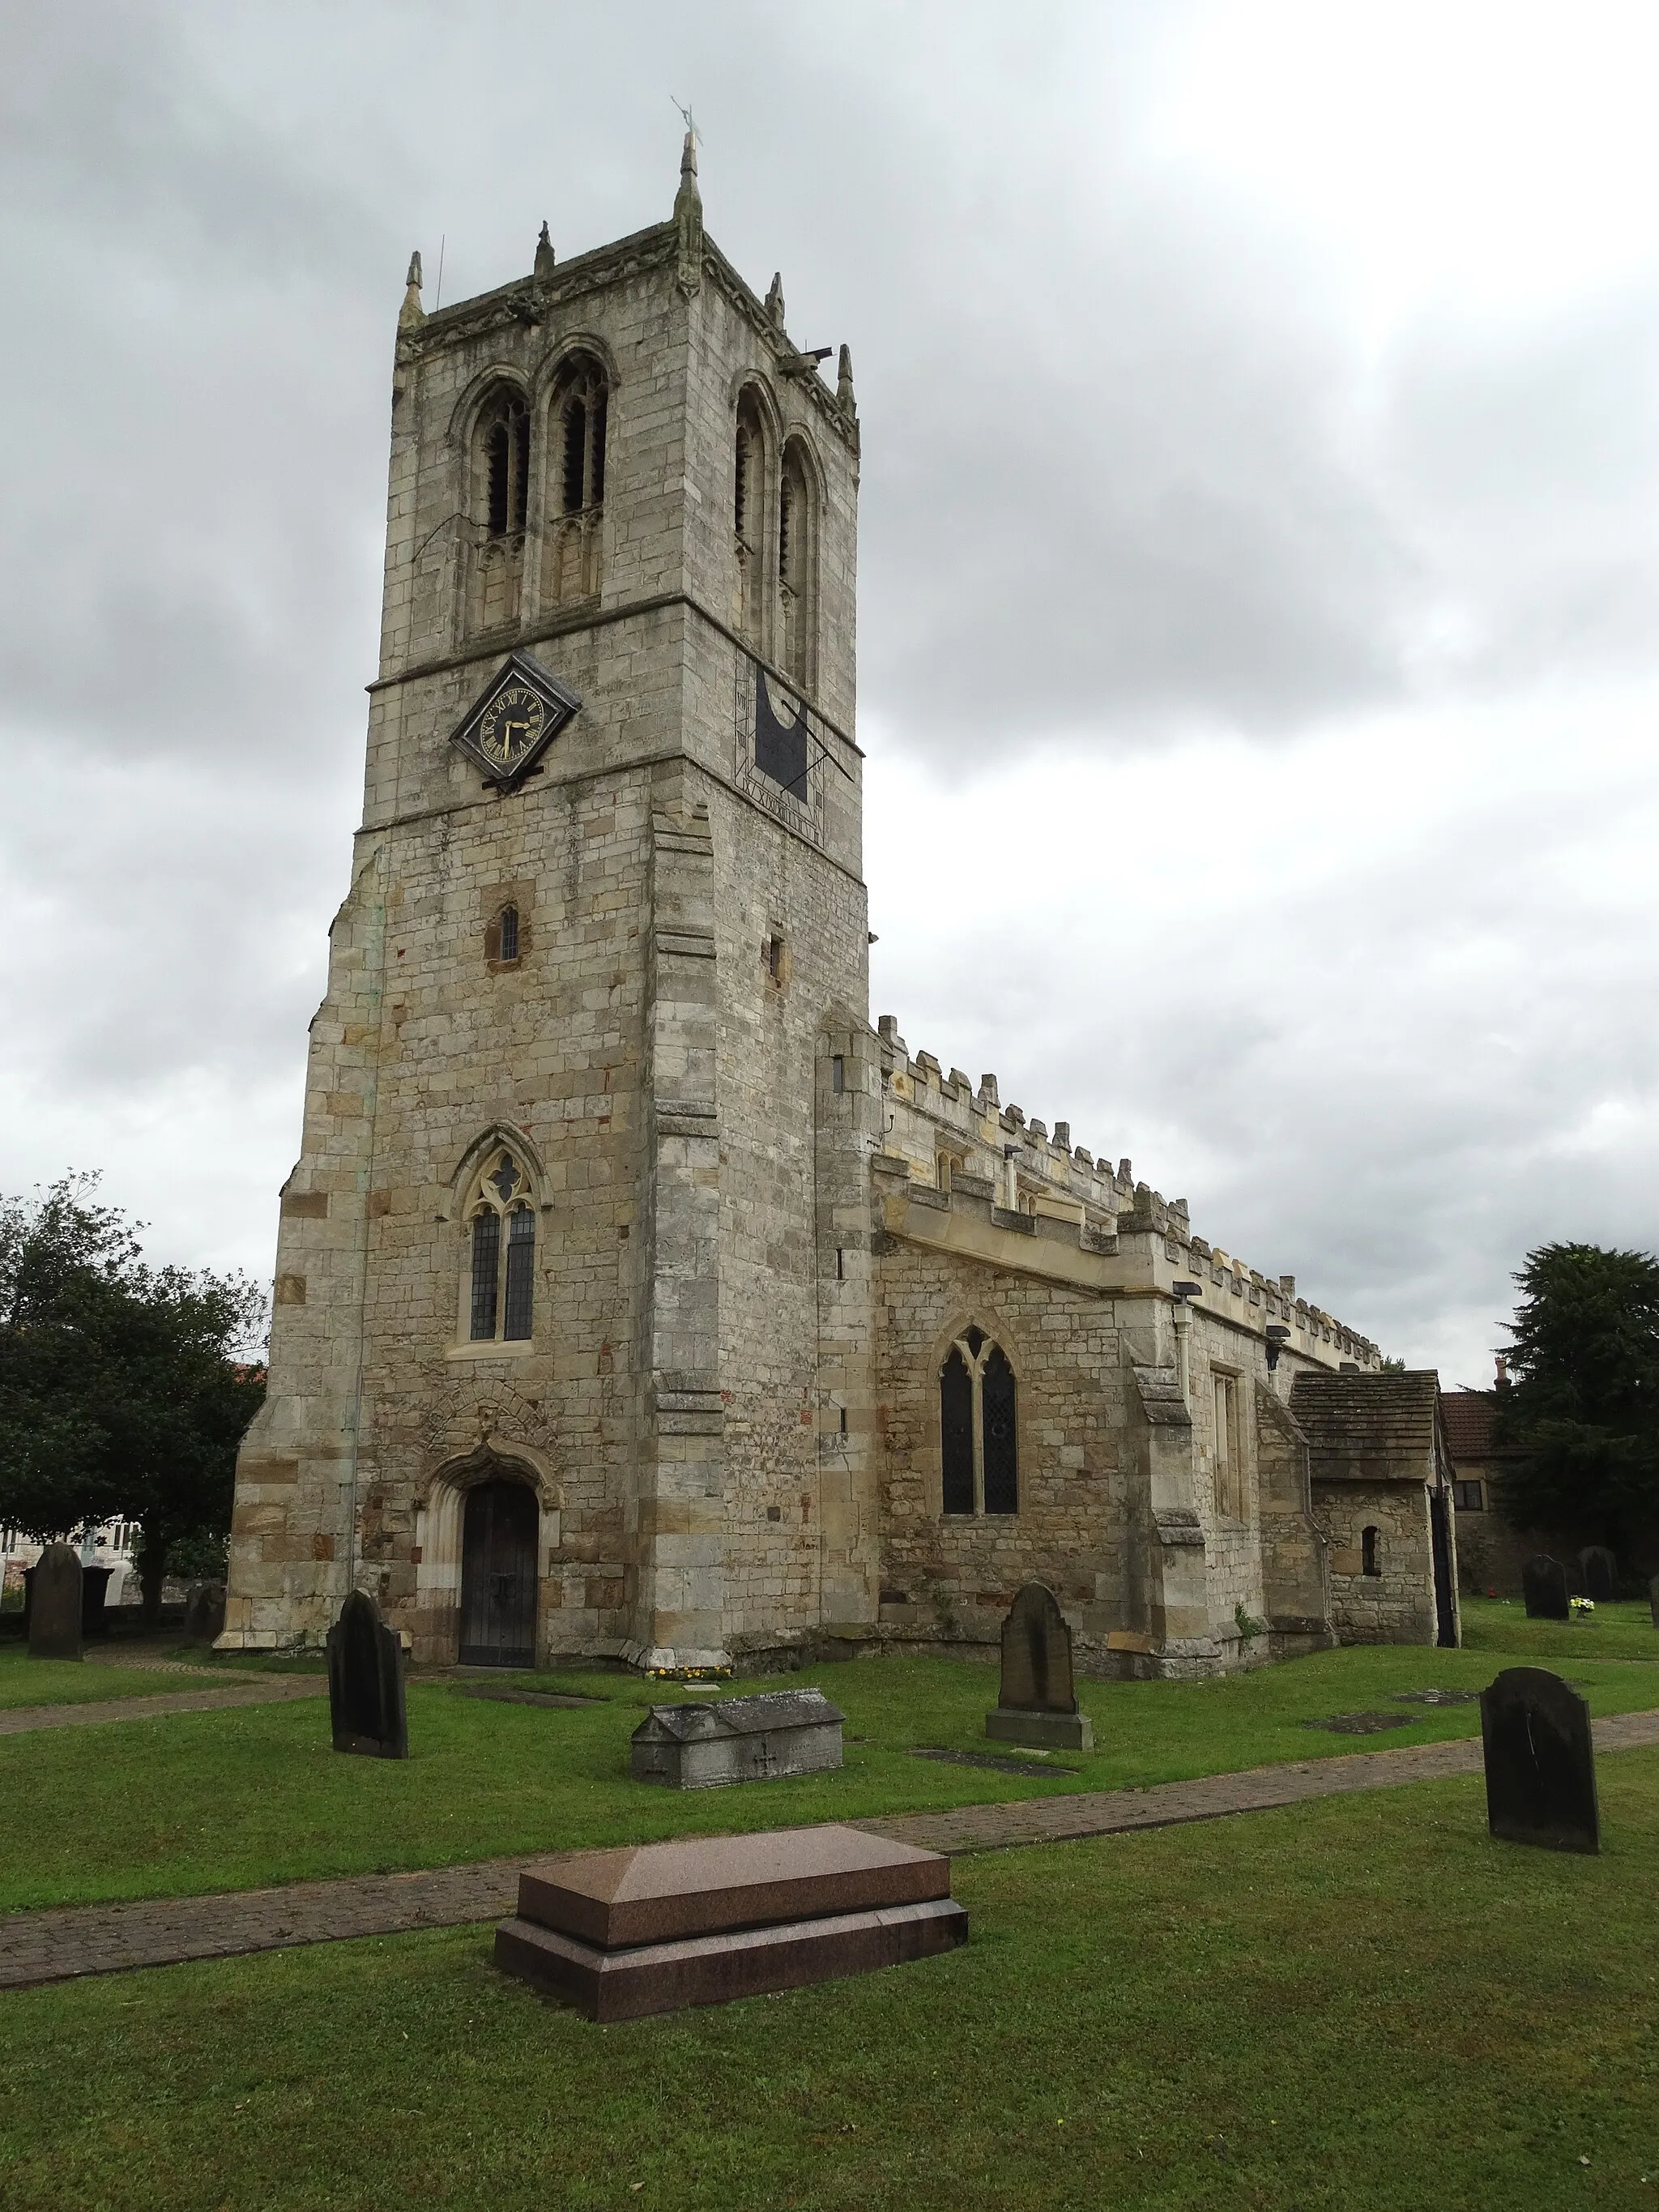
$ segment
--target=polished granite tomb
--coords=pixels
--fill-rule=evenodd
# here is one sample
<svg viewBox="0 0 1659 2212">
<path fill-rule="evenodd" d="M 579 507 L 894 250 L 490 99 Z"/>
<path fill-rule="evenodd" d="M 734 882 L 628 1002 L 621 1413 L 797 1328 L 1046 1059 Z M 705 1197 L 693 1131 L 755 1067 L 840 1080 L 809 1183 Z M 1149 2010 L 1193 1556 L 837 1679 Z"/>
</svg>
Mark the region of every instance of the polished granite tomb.
<svg viewBox="0 0 1659 2212">
<path fill-rule="evenodd" d="M 968 1915 L 951 1897 L 948 1858 L 839 1825 L 732 1837 L 699 1838 L 567 1856 L 520 1874 L 517 1916 L 497 1926 L 495 1960 L 503 1970 L 570 2001 L 597 2021 L 621 2020 L 808 1984 L 945 1952 L 967 1939 Z"/>
</svg>

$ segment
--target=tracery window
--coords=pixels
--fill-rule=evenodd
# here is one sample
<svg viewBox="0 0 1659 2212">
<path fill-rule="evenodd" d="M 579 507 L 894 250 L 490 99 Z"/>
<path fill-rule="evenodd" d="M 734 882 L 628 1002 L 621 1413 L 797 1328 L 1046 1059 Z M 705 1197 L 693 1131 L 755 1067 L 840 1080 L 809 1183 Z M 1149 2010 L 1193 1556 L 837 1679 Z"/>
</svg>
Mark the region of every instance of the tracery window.
<svg viewBox="0 0 1659 2212">
<path fill-rule="evenodd" d="M 525 1172 L 511 1152 L 504 1148 L 495 1153 L 480 1178 L 469 1212 L 469 1335 L 471 1341 L 527 1341 L 532 1334 L 535 1237 L 535 1216 Z"/>
<path fill-rule="evenodd" d="M 550 516 L 544 574 L 546 594 L 556 604 L 592 596 L 599 592 L 610 386 L 603 368 L 590 355 L 578 354 L 567 362 L 554 389 L 550 419 L 550 441 L 557 480 L 550 488 Z"/>
<path fill-rule="evenodd" d="M 944 1513 L 953 1516 L 1007 1515 L 1018 1511 L 1017 1388 L 1013 1369 L 1004 1351 L 975 1324 L 951 1346 L 940 1370 L 940 1425 Z"/>
</svg>

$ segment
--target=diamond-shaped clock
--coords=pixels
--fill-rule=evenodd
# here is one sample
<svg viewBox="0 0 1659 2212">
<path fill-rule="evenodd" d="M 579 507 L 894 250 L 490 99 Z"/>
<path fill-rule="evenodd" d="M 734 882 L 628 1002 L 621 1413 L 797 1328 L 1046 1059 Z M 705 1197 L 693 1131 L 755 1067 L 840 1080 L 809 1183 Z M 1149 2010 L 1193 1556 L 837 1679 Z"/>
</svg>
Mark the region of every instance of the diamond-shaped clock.
<svg viewBox="0 0 1659 2212">
<path fill-rule="evenodd" d="M 481 769 L 487 781 L 504 791 L 514 790 L 583 703 L 579 696 L 525 653 L 514 651 L 452 735 L 451 742 Z"/>
</svg>

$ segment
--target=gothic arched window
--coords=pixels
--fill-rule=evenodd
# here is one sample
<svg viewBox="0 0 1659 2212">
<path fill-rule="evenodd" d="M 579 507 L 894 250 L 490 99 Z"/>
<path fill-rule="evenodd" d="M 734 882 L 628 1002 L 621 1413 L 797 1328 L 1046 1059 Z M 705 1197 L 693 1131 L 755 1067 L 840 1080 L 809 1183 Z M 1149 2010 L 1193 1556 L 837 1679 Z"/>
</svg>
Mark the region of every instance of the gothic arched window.
<svg viewBox="0 0 1659 2212">
<path fill-rule="evenodd" d="M 477 1181 L 468 1212 L 469 1335 L 471 1341 L 527 1341 L 532 1334 L 535 1236 L 535 1215 L 526 1173 L 512 1152 L 504 1147 L 491 1153 Z"/>
<path fill-rule="evenodd" d="M 503 386 L 490 394 L 478 413 L 474 431 L 472 465 L 473 566 L 468 615 L 472 628 L 489 629 L 519 620 L 532 457 L 531 422 L 524 395 L 514 386 Z"/>
<path fill-rule="evenodd" d="M 805 689 L 811 689 L 815 672 L 817 614 L 817 527 L 815 478 L 803 440 L 796 437 L 785 446 L 780 482 L 778 514 L 778 572 L 782 631 L 781 660 L 785 671 Z"/>
<path fill-rule="evenodd" d="M 755 392 L 747 390 L 738 398 L 735 423 L 732 521 L 735 580 L 732 614 L 733 627 L 758 651 L 763 651 L 764 558 L 768 534 L 766 525 L 766 452 L 763 418 Z"/>
<path fill-rule="evenodd" d="M 975 1324 L 952 1345 L 939 1370 L 942 1508 L 947 1516 L 1012 1515 L 1018 1510 L 1017 1389 L 1013 1369 L 1004 1351 Z"/>
<path fill-rule="evenodd" d="M 526 523 L 530 459 L 530 421 L 524 398 L 515 391 L 507 391 L 492 400 L 481 418 L 486 529 L 491 539 L 521 534 Z"/>
<path fill-rule="evenodd" d="M 550 445 L 556 478 L 550 487 L 546 592 L 555 604 L 592 596 L 599 591 L 603 505 L 605 496 L 609 386 L 605 370 L 591 355 L 577 354 L 564 365 L 555 387 L 550 415 Z"/>
</svg>

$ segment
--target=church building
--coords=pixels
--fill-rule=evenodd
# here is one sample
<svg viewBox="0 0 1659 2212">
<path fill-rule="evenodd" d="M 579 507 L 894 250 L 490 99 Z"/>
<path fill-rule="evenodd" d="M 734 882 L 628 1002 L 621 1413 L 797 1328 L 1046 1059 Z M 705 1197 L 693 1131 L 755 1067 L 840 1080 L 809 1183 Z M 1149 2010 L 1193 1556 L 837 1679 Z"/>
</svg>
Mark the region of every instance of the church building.
<svg viewBox="0 0 1659 2212">
<path fill-rule="evenodd" d="M 428 313 L 416 256 L 397 332 L 380 660 L 370 702 L 363 821 L 311 1038 L 301 1158 L 283 1191 L 268 1398 L 241 1449 L 223 1649 L 318 1644 L 354 1585 L 372 1592 L 419 1662 L 527 1665 L 603 1656 L 653 1671 L 769 1668 L 870 1648 L 989 1648 L 1013 1591 L 1036 1577 L 1056 1591 L 1089 1673 L 1190 1675 L 1324 1646 L 1341 1624 L 1344 1551 L 1322 1523 L 1291 1388 L 1302 1375 L 1382 1379 L 1378 1349 L 1298 1294 L 1194 1233 L 1187 1208 L 936 1057 L 870 1018 L 854 645 L 860 433 L 850 359 L 791 339 L 779 280 L 760 297 L 706 236 L 690 137 L 671 220 L 562 263 L 544 229 L 529 276 Z M 1434 1601 L 1431 1475 L 1388 1533 L 1390 1573 L 1431 1589 L 1396 1617 L 1455 1631 L 1455 1593 Z"/>
</svg>

